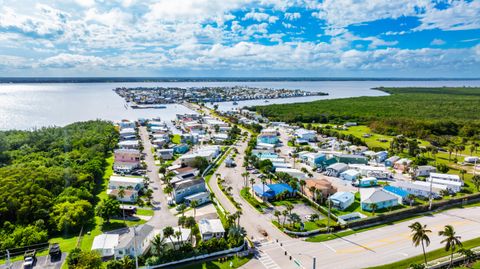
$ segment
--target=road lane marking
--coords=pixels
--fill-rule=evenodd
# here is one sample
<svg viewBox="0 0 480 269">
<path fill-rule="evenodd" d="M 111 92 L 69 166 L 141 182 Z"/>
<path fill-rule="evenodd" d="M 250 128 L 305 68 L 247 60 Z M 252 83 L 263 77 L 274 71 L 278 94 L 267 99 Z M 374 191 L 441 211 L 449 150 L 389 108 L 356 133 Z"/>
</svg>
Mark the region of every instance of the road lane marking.
<svg viewBox="0 0 480 269">
<path fill-rule="evenodd" d="M 335 253 L 337 252 L 334 248 L 323 242 L 321 242 L 321 244 L 329 249 Z"/>
</svg>

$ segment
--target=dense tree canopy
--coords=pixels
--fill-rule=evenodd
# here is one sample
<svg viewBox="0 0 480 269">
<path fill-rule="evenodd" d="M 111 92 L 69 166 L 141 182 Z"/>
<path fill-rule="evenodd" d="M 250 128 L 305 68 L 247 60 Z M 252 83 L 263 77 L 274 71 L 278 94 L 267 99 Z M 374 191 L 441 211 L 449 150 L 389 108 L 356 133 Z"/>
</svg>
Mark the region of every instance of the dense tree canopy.
<svg viewBox="0 0 480 269">
<path fill-rule="evenodd" d="M 369 124 L 374 132 L 386 134 L 403 134 L 408 136 L 425 137 L 432 135 L 458 135 L 466 137 L 472 137 L 480 134 L 480 115 L 477 107 L 480 102 L 480 88 L 379 88 L 392 95 L 377 97 L 361 97 L 315 101 L 307 103 L 300 103 L 262 106 L 254 107 L 253 109 L 275 121 L 329 123 L 343 123 L 347 121 L 354 121 L 365 124 Z"/>
<path fill-rule="evenodd" d="M 0 235 L 4 235 L 1 241 L 6 240 L 10 242 L 14 237 L 9 224 L 15 225 L 16 234 L 26 235 L 30 232 L 20 230 L 28 229 L 34 233 L 40 233 L 36 240 L 31 240 L 24 236 L 25 240 L 16 240 L 16 246 L 22 246 L 32 243 L 45 241 L 45 231 L 50 233 L 66 229 L 70 230 L 78 228 L 93 217 L 94 191 L 96 186 L 102 179 L 107 156 L 116 145 L 118 134 L 111 122 L 97 121 L 75 123 L 64 127 L 52 127 L 29 131 L 10 131 L 0 132 Z M 38 221 L 45 225 L 41 230 L 38 226 L 31 226 Z"/>
</svg>

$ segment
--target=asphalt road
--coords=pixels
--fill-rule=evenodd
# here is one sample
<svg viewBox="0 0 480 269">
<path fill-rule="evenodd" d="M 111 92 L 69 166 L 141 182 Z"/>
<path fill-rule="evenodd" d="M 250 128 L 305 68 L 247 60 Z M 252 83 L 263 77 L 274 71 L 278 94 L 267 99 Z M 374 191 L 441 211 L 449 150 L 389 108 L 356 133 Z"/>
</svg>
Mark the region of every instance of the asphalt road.
<svg viewBox="0 0 480 269">
<path fill-rule="evenodd" d="M 60 269 L 65 261 L 67 255 L 66 253 L 62 253 L 62 257 L 60 260 L 53 262 L 50 260 L 49 256 L 45 256 L 37 257 L 37 261 L 35 266 L 32 268 L 45 269 Z M 11 269 L 23 269 L 23 260 L 21 260 L 13 263 Z M 8 268 L 4 265 L 0 265 L 0 269 L 5 269 Z"/>
<path fill-rule="evenodd" d="M 155 160 L 152 151 L 152 146 L 146 127 L 141 126 L 139 129 L 139 133 L 144 147 L 145 161 L 147 165 L 147 175 L 152 182 L 150 186 L 153 191 L 153 197 L 154 215 L 147 223 L 158 229 L 162 229 L 165 227 L 170 226 L 174 227 L 178 225 L 178 221 L 176 217 L 169 211 L 167 203 L 166 196 L 163 192 L 160 179 L 158 173 L 158 168 L 155 164 Z"/>
</svg>

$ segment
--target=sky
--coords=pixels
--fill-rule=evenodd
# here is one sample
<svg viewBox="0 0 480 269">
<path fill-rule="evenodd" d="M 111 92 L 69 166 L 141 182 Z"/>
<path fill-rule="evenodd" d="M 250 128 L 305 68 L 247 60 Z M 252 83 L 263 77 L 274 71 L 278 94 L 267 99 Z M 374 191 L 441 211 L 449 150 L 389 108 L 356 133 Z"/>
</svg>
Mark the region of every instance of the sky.
<svg viewBox="0 0 480 269">
<path fill-rule="evenodd" d="M 480 0 L 457 1 L 401 0 L 282 0 L 108 0 L 54 0 L 50 1 L 0 0 L 0 76 L 209 76 L 216 76 L 371 77 L 480 77 Z"/>
</svg>

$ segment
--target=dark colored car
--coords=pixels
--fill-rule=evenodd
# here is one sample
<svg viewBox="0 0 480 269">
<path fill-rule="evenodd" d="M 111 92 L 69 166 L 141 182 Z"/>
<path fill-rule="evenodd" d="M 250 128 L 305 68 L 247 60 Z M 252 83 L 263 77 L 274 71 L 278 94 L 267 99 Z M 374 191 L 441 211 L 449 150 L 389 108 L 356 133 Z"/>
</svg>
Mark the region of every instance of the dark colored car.
<svg viewBox="0 0 480 269">
<path fill-rule="evenodd" d="M 53 243 L 55 244 L 50 245 L 49 251 L 49 255 L 52 261 L 60 260 L 62 255 L 62 253 L 61 251 L 58 243 Z"/>
</svg>

